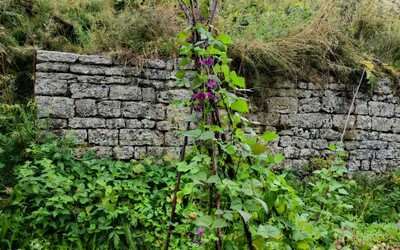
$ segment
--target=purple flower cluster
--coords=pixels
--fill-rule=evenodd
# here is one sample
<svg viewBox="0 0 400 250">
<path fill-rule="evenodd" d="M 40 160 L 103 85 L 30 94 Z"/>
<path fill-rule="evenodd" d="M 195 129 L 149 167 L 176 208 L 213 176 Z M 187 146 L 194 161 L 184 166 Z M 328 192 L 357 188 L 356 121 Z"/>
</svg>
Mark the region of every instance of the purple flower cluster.
<svg viewBox="0 0 400 250">
<path fill-rule="evenodd" d="M 208 99 L 208 100 L 212 101 L 216 101 L 217 99 L 217 97 L 210 91 L 208 92 L 198 92 L 193 94 L 192 97 L 193 100 L 203 101 Z"/>
<path fill-rule="evenodd" d="M 215 89 L 217 87 L 217 83 L 216 80 L 210 79 L 207 83 L 207 87 L 210 89 Z"/>
<path fill-rule="evenodd" d="M 199 64 L 201 65 L 210 66 L 214 65 L 214 59 L 212 57 L 208 57 L 203 59 L 201 57 L 199 60 Z"/>
<path fill-rule="evenodd" d="M 197 239 L 194 239 L 193 242 L 200 245 L 201 244 L 202 244 L 201 238 L 204 236 L 205 232 L 205 228 L 203 227 L 199 227 L 196 231 L 195 235 Z"/>
</svg>

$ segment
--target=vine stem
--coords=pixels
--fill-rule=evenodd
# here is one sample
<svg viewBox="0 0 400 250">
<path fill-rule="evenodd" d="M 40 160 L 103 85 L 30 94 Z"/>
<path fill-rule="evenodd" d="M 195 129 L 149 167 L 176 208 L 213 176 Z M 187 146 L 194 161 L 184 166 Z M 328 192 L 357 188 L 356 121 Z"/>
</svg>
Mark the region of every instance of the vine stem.
<svg viewBox="0 0 400 250">
<path fill-rule="evenodd" d="M 218 150 L 214 142 L 213 141 L 212 148 L 212 174 L 214 175 L 218 175 L 218 164 L 217 160 L 218 154 Z M 217 250 L 221 250 L 222 248 L 222 233 L 220 228 L 217 228 L 216 231 L 217 237 L 216 248 Z M 218 211 L 219 210 L 221 206 L 220 202 L 220 198 L 221 198 L 220 194 L 214 185 L 215 191 L 216 189 L 215 198 L 215 207 Z"/>
<path fill-rule="evenodd" d="M 340 140 L 341 144 L 343 143 L 344 138 L 347 128 L 350 118 L 351 113 L 355 103 L 356 98 L 362 83 L 364 79 L 366 73 L 366 69 L 364 68 L 361 76 L 357 87 L 355 92 L 354 92 L 352 101 L 347 115 L 344 127 Z"/>
<path fill-rule="evenodd" d="M 180 188 L 180 184 L 182 175 L 181 172 L 177 171 L 176 176 L 176 180 L 173 195 L 172 201 L 172 205 L 170 219 L 170 224 L 169 224 L 167 236 L 164 247 L 165 250 L 168 250 L 170 244 L 170 240 L 172 233 L 174 229 L 174 223 L 176 215 L 177 196 L 177 192 L 178 192 Z M 184 136 L 184 142 L 182 146 L 180 151 L 180 155 L 179 159 L 180 161 L 184 161 L 186 154 L 186 148 L 188 144 L 188 136 Z M 186 127 L 186 131 L 190 130 L 191 123 L 192 122 L 188 121 Z M 190 115 L 192 115 L 193 111 L 193 106 L 190 111 Z"/>
</svg>

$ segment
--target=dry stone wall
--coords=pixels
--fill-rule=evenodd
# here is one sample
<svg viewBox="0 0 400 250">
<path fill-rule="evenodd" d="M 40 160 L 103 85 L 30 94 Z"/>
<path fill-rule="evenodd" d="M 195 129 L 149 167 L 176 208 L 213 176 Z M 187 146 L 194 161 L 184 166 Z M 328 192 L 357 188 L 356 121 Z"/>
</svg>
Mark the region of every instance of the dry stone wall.
<svg viewBox="0 0 400 250">
<path fill-rule="evenodd" d="M 52 129 L 59 134 L 73 133 L 78 140 L 78 143 L 93 149 L 101 156 L 112 156 L 119 159 L 138 159 L 146 155 L 176 154 L 182 140 L 176 132 L 184 127 L 184 118 L 186 110 L 177 108 L 172 104 L 172 100 L 185 98 L 190 94 L 188 90 L 177 88 L 174 79 L 174 63 L 160 60 L 147 60 L 142 67 L 126 66 L 116 63 L 109 57 L 45 51 L 38 51 L 36 61 L 35 99 L 38 105 L 39 118 L 47 121 Z"/>
<path fill-rule="evenodd" d="M 259 112 L 255 114 L 256 119 L 264 125 L 266 130 L 278 130 L 280 138 L 275 147 L 287 157 L 286 164 L 295 167 L 304 167 L 325 153 L 329 144 L 339 142 L 351 104 L 356 85 L 331 83 L 320 85 L 301 82 L 277 82 L 260 91 L 262 95 L 258 102 Z M 393 94 L 393 82 L 388 80 L 382 80 L 371 90 L 366 84 L 362 84 L 362 90 L 358 94 L 349 121 L 344 140 L 345 149 L 349 152 L 349 168 L 353 170 L 378 171 L 385 171 L 398 167 L 400 163 L 400 97 Z"/>
<path fill-rule="evenodd" d="M 184 99 L 190 96 L 190 90 L 179 88 L 175 85 L 175 65 L 173 61 L 151 60 L 144 62 L 143 67 L 126 66 L 115 62 L 109 57 L 44 51 L 37 51 L 35 96 L 39 111 L 39 117 L 46 120 L 54 131 L 61 134 L 72 132 L 78 139 L 78 143 L 94 149 L 100 156 L 110 156 L 120 159 L 138 159 L 146 155 L 162 155 L 170 153 L 176 155 L 183 140 L 176 131 L 185 129 L 185 120 L 188 110 L 176 108 L 172 103 L 174 99 Z M 253 119 L 260 123 L 260 130 L 277 130 L 281 138 L 271 147 L 284 153 L 287 159 L 286 164 L 293 167 L 303 167 L 324 154 L 328 145 L 339 141 L 354 92 L 355 85 L 331 83 L 320 85 L 301 82 L 278 82 L 266 85 L 253 98 L 253 107 L 258 108 L 251 115 Z M 364 83 L 362 91 L 358 94 L 345 137 L 345 148 L 350 153 L 349 168 L 353 170 L 363 170 L 384 171 L 400 166 L 400 97 L 393 94 L 391 81 L 381 80 L 371 93 Z"/>
</svg>

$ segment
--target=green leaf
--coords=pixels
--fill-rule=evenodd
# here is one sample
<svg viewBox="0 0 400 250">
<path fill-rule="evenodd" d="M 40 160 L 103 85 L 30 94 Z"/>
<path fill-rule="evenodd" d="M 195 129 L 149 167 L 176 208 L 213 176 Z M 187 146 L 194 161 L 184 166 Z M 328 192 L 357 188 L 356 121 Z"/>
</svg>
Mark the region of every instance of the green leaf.
<svg viewBox="0 0 400 250">
<path fill-rule="evenodd" d="M 215 138 L 215 135 L 213 131 L 204 131 L 206 132 L 202 132 L 200 136 L 196 139 L 205 141 L 207 140 L 210 140 Z"/>
<path fill-rule="evenodd" d="M 230 72 L 230 80 L 233 85 L 238 87 L 241 88 L 245 88 L 245 79 L 242 77 L 237 76 L 236 72 L 235 71 L 231 71 L 233 72 Z"/>
<path fill-rule="evenodd" d="M 262 200 L 258 198 L 254 198 L 263 208 L 266 214 L 268 214 L 268 205 Z"/>
<path fill-rule="evenodd" d="M 179 162 L 177 165 L 177 171 L 181 172 L 185 172 L 189 170 L 190 170 L 191 166 L 190 168 L 190 165 L 185 162 Z"/>
<path fill-rule="evenodd" d="M 247 101 L 242 99 L 240 99 L 236 100 L 233 104 L 231 104 L 230 108 L 235 111 L 237 111 L 241 113 L 248 113 L 249 111 L 249 109 Z"/>
<path fill-rule="evenodd" d="M 272 238 L 276 239 L 280 238 L 281 234 L 281 232 L 277 227 L 270 225 L 260 225 L 257 230 L 256 234 L 261 236 L 265 238 Z"/>
<path fill-rule="evenodd" d="M 278 154 L 274 155 L 274 163 L 277 164 L 281 163 L 285 158 L 283 154 L 280 153 L 276 153 Z"/>
<path fill-rule="evenodd" d="M 217 36 L 216 39 L 220 41 L 226 45 L 228 45 L 232 43 L 232 41 L 231 37 L 225 34 L 221 34 Z"/>
<path fill-rule="evenodd" d="M 211 184 L 215 184 L 219 182 L 219 178 L 218 175 L 214 175 L 210 176 L 207 180 L 207 183 Z"/>
<path fill-rule="evenodd" d="M 221 66 L 221 70 L 224 75 L 225 81 L 229 81 L 230 77 L 230 70 L 228 66 L 229 65 L 224 64 L 222 65 Z"/>
<path fill-rule="evenodd" d="M 194 223 L 198 226 L 201 226 L 209 228 L 212 225 L 213 219 L 212 217 L 208 215 L 203 215 L 205 216 L 201 216 L 196 219 Z"/>
<path fill-rule="evenodd" d="M 135 166 L 134 164 L 132 168 L 134 173 L 139 174 L 145 172 L 145 169 L 143 165 L 141 164 L 136 164 Z"/>
<path fill-rule="evenodd" d="M 265 145 L 256 143 L 256 144 L 251 145 L 251 149 L 253 153 L 253 154 L 258 155 L 262 154 L 262 153 L 266 152 L 267 149 Z"/>
<path fill-rule="evenodd" d="M 195 130 L 190 130 L 182 132 L 182 135 L 185 136 L 189 137 L 190 138 L 197 138 L 201 136 L 202 132 L 202 130 L 200 129 L 193 129 Z"/>
<path fill-rule="evenodd" d="M 176 78 L 179 79 L 183 79 L 184 78 L 186 73 L 185 72 L 184 70 L 180 70 L 176 72 Z"/>
<path fill-rule="evenodd" d="M 264 133 L 261 137 L 264 141 L 269 142 L 277 140 L 279 137 L 277 133 L 273 131 L 268 131 Z"/>
<path fill-rule="evenodd" d="M 246 212 L 242 210 L 240 210 L 238 211 L 241 216 L 243 219 L 246 224 L 250 219 L 251 217 L 251 214 Z"/>
</svg>

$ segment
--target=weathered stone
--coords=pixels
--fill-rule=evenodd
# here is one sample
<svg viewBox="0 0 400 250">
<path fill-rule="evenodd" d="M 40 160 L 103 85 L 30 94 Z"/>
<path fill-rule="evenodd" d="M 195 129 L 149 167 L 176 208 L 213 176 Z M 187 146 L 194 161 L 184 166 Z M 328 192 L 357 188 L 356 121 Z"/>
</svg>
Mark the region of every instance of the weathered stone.
<svg viewBox="0 0 400 250">
<path fill-rule="evenodd" d="M 121 100 L 131 100 L 133 101 L 138 100 L 142 100 L 142 97 L 141 90 L 139 87 L 135 86 L 121 86 L 117 85 L 115 86 L 111 86 L 110 89 L 110 99 Z"/>
<path fill-rule="evenodd" d="M 358 100 L 355 101 L 355 107 L 354 114 L 364 115 L 368 115 L 369 114 L 368 105 L 366 101 L 363 101 L 358 99 Z"/>
<path fill-rule="evenodd" d="M 332 122 L 333 128 L 336 128 L 340 130 L 343 130 L 347 121 L 347 129 L 351 129 L 355 127 L 356 120 L 356 116 L 352 115 L 351 114 L 348 118 L 348 115 L 333 115 L 332 118 Z"/>
<path fill-rule="evenodd" d="M 141 121 L 140 121 L 136 119 L 127 119 L 126 122 L 126 128 L 142 128 L 142 124 Z"/>
<path fill-rule="evenodd" d="M 170 131 L 165 133 L 165 145 L 168 146 L 179 146 L 183 145 L 184 140 L 184 136 L 180 135 L 179 132 L 180 131 Z"/>
<path fill-rule="evenodd" d="M 104 69 L 104 71 L 105 75 L 110 76 L 140 76 L 141 72 L 138 68 L 133 67 L 119 66 L 115 66 L 113 67 L 108 67 Z"/>
<path fill-rule="evenodd" d="M 77 75 L 77 81 L 80 83 L 89 83 L 100 84 L 105 82 L 105 77 L 100 75 Z"/>
<path fill-rule="evenodd" d="M 87 117 L 96 116 L 97 114 L 97 110 L 96 101 L 93 99 L 77 99 L 79 100 L 75 100 L 75 107 L 76 115 L 80 117 Z"/>
<path fill-rule="evenodd" d="M 113 148 L 113 155 L 116 159 L 125 160 L 133 159 L 135 156 L 135 151 L 134 147 L 130 146 L 118 146 Z"/>
<path fill-rule="evenodd" d="M 186 100 L 190 99 L 191 95 L 192 92 L 188 90 L 184 89 L 177 89 L 175 90 L 169 90 L 160 92 L 157 97 L 157 100 L 162 103 L 170 103 L 173 101 L 181 100 Z"/>
<path fill-rule="evenodd" d="M 106 127 L 110 129 L 114 129 L 125 128 L 126 126 L 125 120 L 121 118 L 116 118 L 118 119 L 107 119 L 106 122 Z"/>
<path fill-rule="evenodd" d="M 73 118 L 69 120 L 69 126 L 72 128 L 104 128 L 105 126 L 105 119 L 97 118 Z"/>
<path fill-rule="evenodd" d="M 280 121 L 280 114 L 276 113 L 263 113 L 259 112 L 261 113 L 257 113 L 256 118 L 255 117 L 256 121 L 257 121 L 264 125 L 272 126 L 276 126 L 279 125 Z"/>
<path fill-rule="evenodd" d="M 37 64 L 36 67 L 36 71 L 45 72 L 68 72 L 70 68 L 70 65 L 61 63 L 51 63 L 47 62 L 45 63 Z"/>
<path fill-rule="evenodd" d="M 106 68 L 99 66 L 89 65 L 77 64 L 73 64 L 72 66 L 71 64 L 70 71 L 73 73 L 81 74 L 86 75 L 103 75 L 105 74 L 105 70 Z"/>
<path fill-rule="evenodd" d="M 97 105 L 99 115 L 103 117 L 120 117 L 121 115 L 121 102 L 119 101 L 100 101 Z"/>
<path fill-rule="evenodd" d="M 67 73 L 62 73 L 44 72 L 36 72 L 35 75 L 36 82 L 38 82 L 44 80 L 53 80 L 51 81 L 60 80 L 69 80 L 69 81 L 77 79 L 77 76 L 73 74 Z"/>
<path fill-rule="evenodd" d="M 150 103 L 130 102 L 123 102 L 122 105 L 122 113 L 123 117 L 130 118 L 143 118 L 155 120 L 164 120 L 165 118 L 165 108 L 164 106 L 160 104 L 156 104 L 156 105 Z"/>
<path fill-rule="evenodd" d="M 374 87 L 373 90 L 374 94 L 381 95 L 388 95 L 393 93 L 393 89 L 391 86 L 392 84 L 390 79 L 380 79 Z"/>
<path fill-rule="evenodd" d="M 300 150 L 295 147 L 294 147 L 288 146 L 290 147 L 285 147 L 283 150 L 283 151 L 285 158 L 298 158 L 299 156 Z"/>
<path fill-rule="evenodd" d="M 172 124 L 168 121 L 159 121 L 158 123 L 157 121 L 156 128 L 157 130 L 162 131 L 168 131 L 172 129 L 173 128 Z"/>
<path fill-rule="evenodd" d="M 167 67 L 167 62 L 159 59 L 149 59 L 144 62 L 144 67 L 148 68 L 159 69 L 166 69 Z"/>
<path fill-rule="evenodd" d="M 394 112 L 395 106 L 392 104 L 390 104 L 382 102 L 374 102 L 372 101 L 368 103 L 369 107 L 369 115 L 374 116 L 386 117 L 390 117 L 394 116 Z"/>
<path fill-rule="evenodd" d="M 316 97 L 312 98 L 307 98 L 299 100 L 299 112 L 304 113 L 312 113 L 319 112 L 321 108 L 320 98 L 319 97 Z"/>
<path fill-rule="evenodd" d="M 400 142 L 400 135 L 398 134 L 388 134 L 382 133 L 379 135 L 379 139 L 383 141 L 392 142 Z"/>
<path fill-rule="evenodd" d="M 36 60 L 39 62 L 58 62 L 73 63 L 77 61 L 78 57 L 78 55 L 76 54 L 63 52 L 47 51 L 42 50 L 38 50 L 36 56 Z"/>
<path fill-rule="evenodd" d="M 293 114 L 297 113 L 298 106 L 298 102 L 296 98 L 273 97 L 272 97 L 267 100 L 268 111 L 270 112 L 283 113 L 287 114 L 288 113 Z"/>
<path fill-rule="evenodd" d="M 312 113 L 308 114 L 296 114 L 282 115 L 281 118 L 281 124 L 284 126 L 294 127 L 309 128 L 328 128 L 332 126 L 332 121 L 330 115 L 324 114 L 315 113 Z"/>
<path fill-rule="evenodd" d="M 69 98 L 63 97 L 58 97 L 40 96 L 36 96 L 36 100 L 38 108 L 38 117 L 40 118 L 51 117 L 64 118 L 68 118 L 73 117 L 74 113 L 74 109 L 73 100 Z"/>
<path fill-rule="evenodd" d="M 153 129 L 155 127 L 156 123 L 156 122 L 151 120 L 145 119 L 144 118 L 141 122 L 142 126 L 142 128 L 149 129 Z"/>
<path fill-rule="evenodd" d="M 322 98 L 322 110 L 328 113 L 338 113 L 343 114 L 348 113 L 349 110 L 351 105 L 349 100 L 343 97 L 336 96 L 332 91 L 329 91 L 330 94 L 323 97 Z"/>
<path fill-rule="evenodd" d="M 112 65 L 112 63 L 113 63 L 111 58 L 100 55 L 80 55 L 78 59 L 80 63 L 85 64 L 105 65 Z"/>
<path fill-rule="evenodd" d="M 70 87 L 71 95 L 72 93 L 72 98 L 105 98 L 108 96 L 109 88 L 108 86 L 102 85 L 98 85 L 83 83 L 72 83 Z"/>
<path fill-rule="evenodd" d="M 387 132 L 392 130 L 393 124 L 392 120 L 387 118 L 374 117 L 376 118 L 372 119 L 372 129 L 378 131 Z"/>
<path fill-rule="evenodd" d="M 120 132 L 120 145 L 128 145 L 141 146 L 152 145 L 157 146 L 162 145 L 164 141 L 164 137 L 162 133 L 155 131 L 147 129 L 121 129 Z"/>
<path fill-rule="evenodd" d="M 154 89 L 152 88 L 142 88 L 142 95 L 143 101 L 148 102 L 154 102 L 156 99 L 156 94 Z"/>
<path fill-rule="evenodd" d="M 318 149 L 323 150 L 321 149 L 326 149 L 328 145 L 328 141 L 325 139 L 316 139 L 318 140 L 314 140 L 312 143 L 312 147 L 315 149 Z"/>
<path fill-rule="evenodd" d="M 41 80 L 36 82 L 35 86 L 34 91 L 36 95 L 66 95 L 68 90 L 68 84 L 67 80 L 57 80 L 47 79 L 43 79 Z"/>
<path fill-rule="evenodd" d="M 117 84 L 128 85 L 126 84 L 132 85 L 136 85 L 136 81 L 135 79 L 130 77 L 114 76 L 108 76 L 104 78 L 103 83 L 110 84 Z"/>
<path fill-rule="evenodd" d="M 388 147 L 388 143 L 383 141 L 375 140 L 363 140 L 359 147 L 359 148 L 364 149 L 384 149 Z"/>
<path fill-rule="evenodd" d="M 89 134 L 88 132 L 89 138 L 89 143 L 96 145 L 105 146 L 113 146 L 118 145 L 118 130 L 102 129 L 89 129 Z"/>
</svg>

